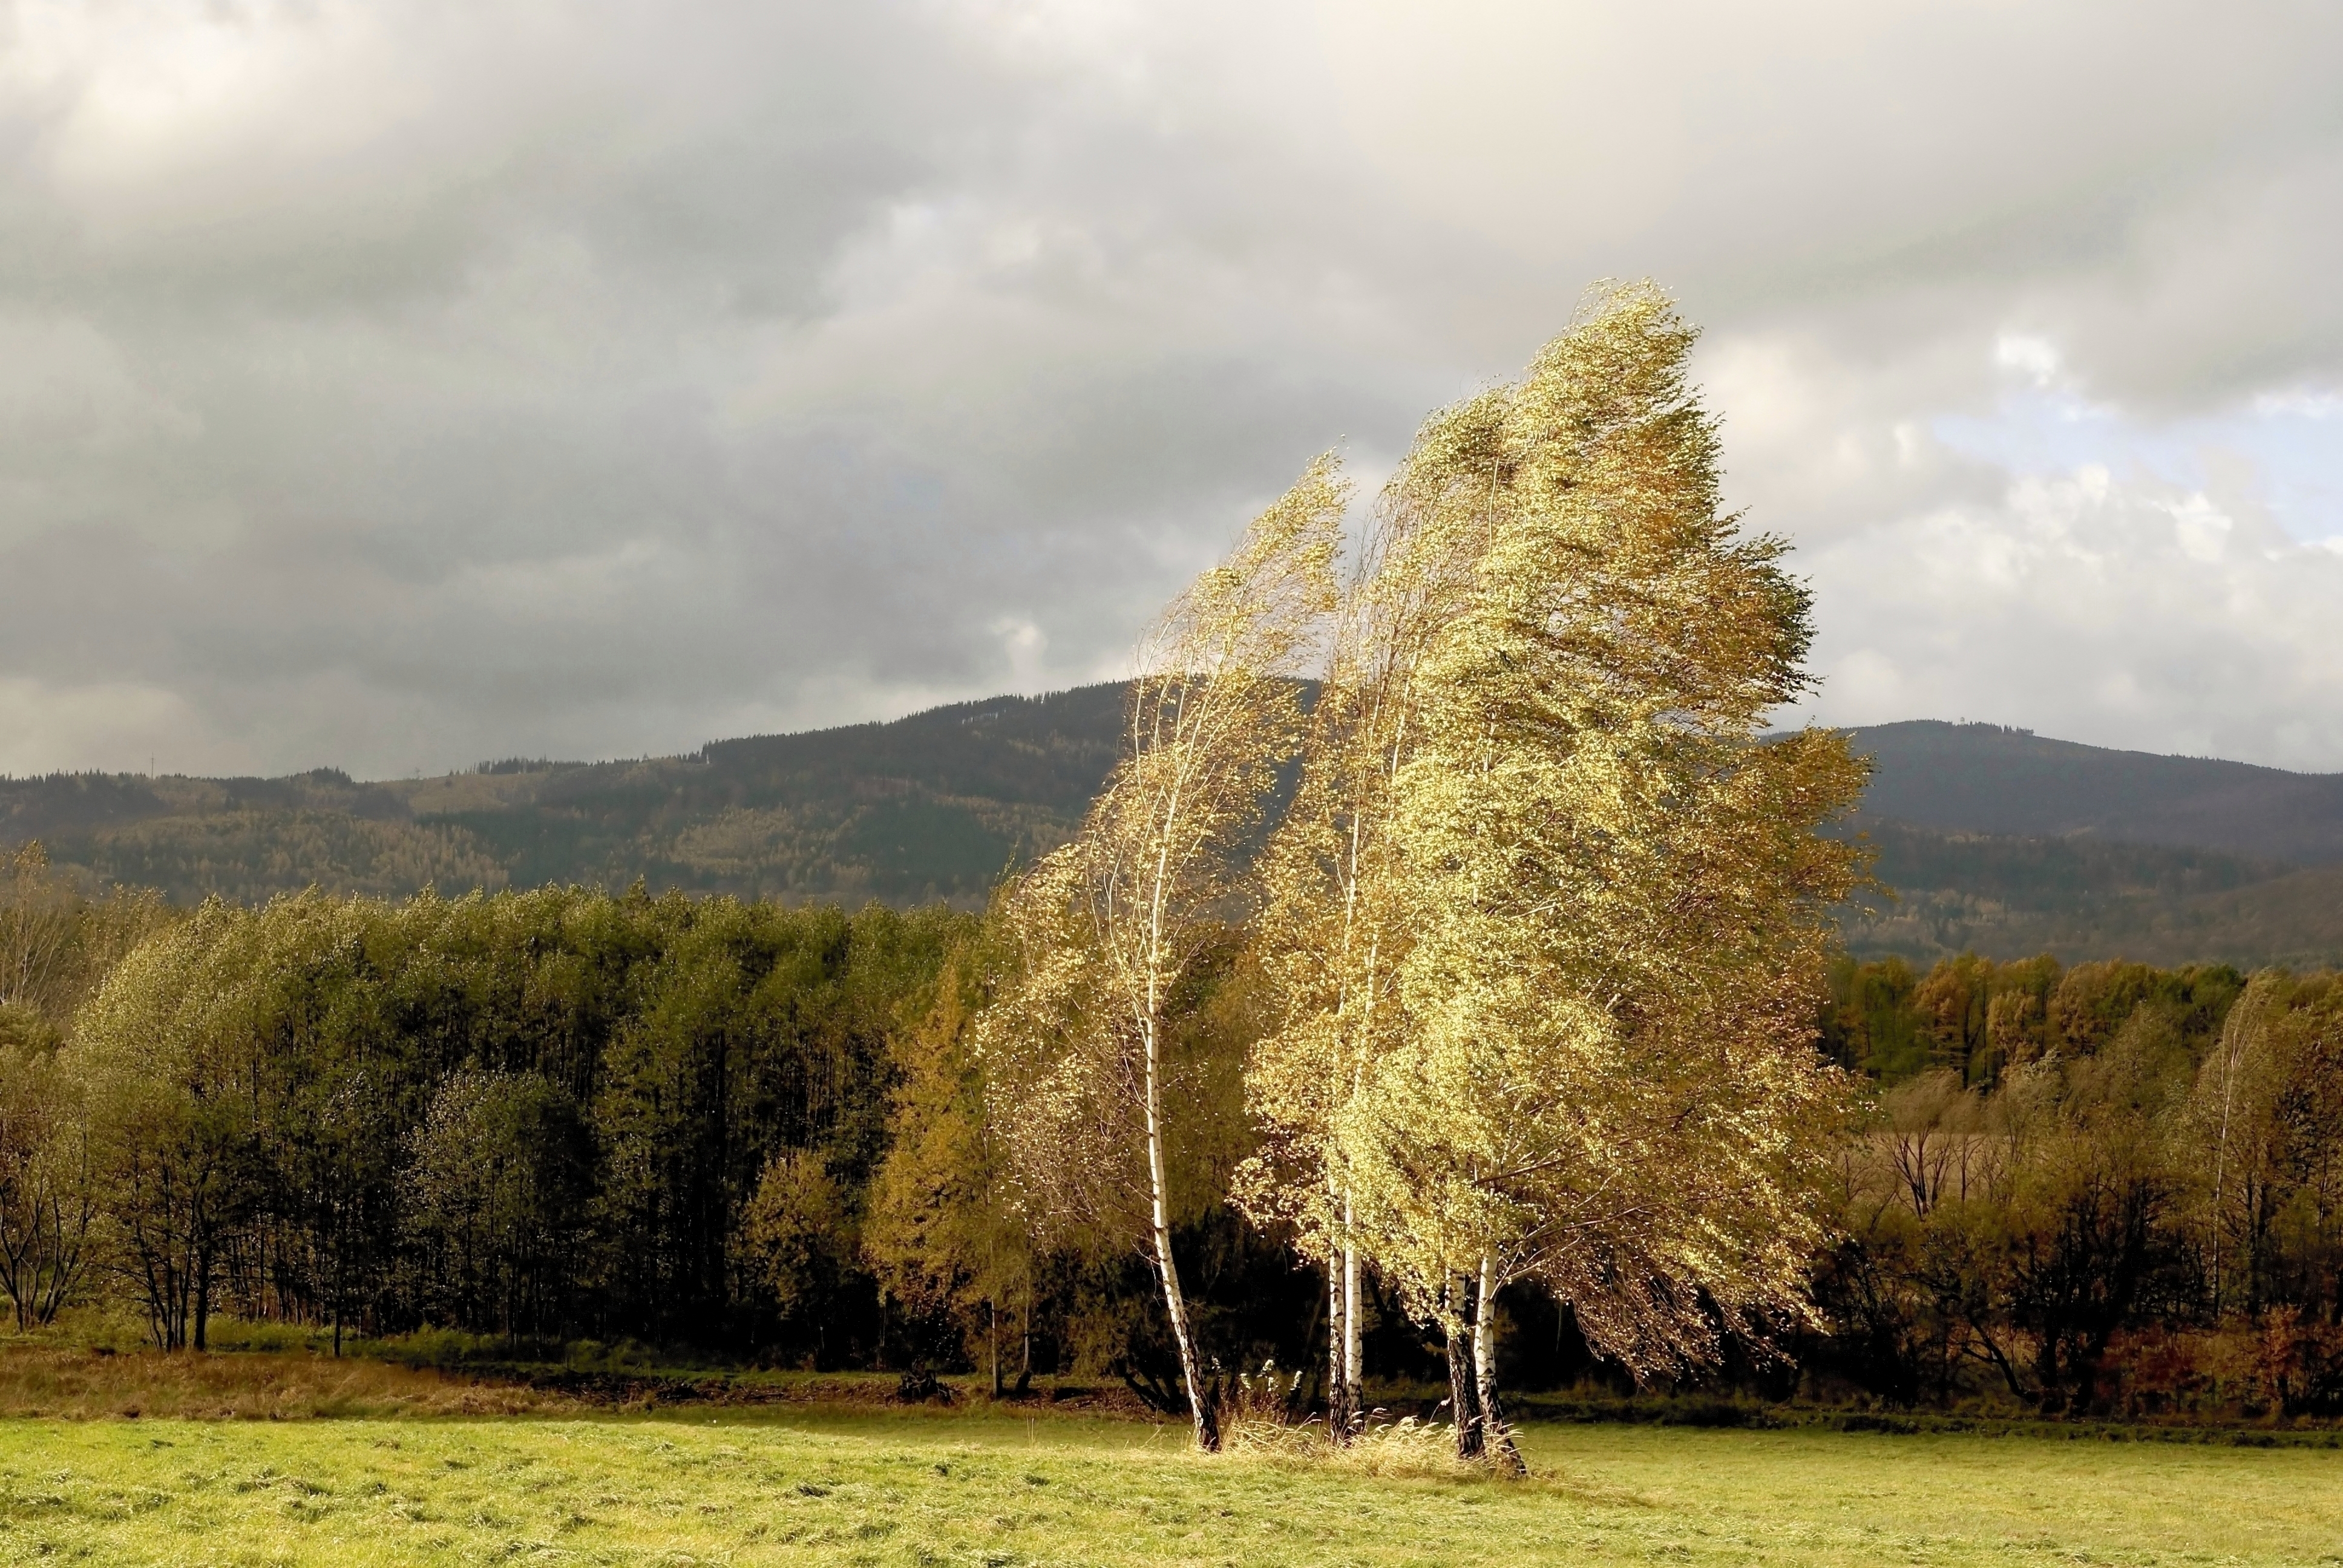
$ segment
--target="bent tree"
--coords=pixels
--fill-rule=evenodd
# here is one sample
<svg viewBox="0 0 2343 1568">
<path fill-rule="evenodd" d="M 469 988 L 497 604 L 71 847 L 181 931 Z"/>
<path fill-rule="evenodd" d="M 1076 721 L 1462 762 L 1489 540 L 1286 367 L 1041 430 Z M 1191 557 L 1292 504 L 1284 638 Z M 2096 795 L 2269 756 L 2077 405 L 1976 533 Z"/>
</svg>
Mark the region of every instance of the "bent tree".
<svg viewBox="0 0 2343 1568">
<path fill-rule="evenodd" d="M 1517 385 L 1493 389 L 1433 417 L 1393 482 L 1391 505 L 1413 519 L 1376 567 L 1393 599 L 1450 584 L 1410 663 L 1412 736 L 1390 767 L 1381 900 L 1409 940 L 1392 988 L 1396 1020 L 1327 1122 L 1356 1244 L 1449 1339 L 1460 1450 L 1476 1452 L 1486 1432 L 1509 1454 L 1494 1398 L 1493 1298 L 1512 1280 L 1534 1279 L 1571 1308 L 1591 1347 L 1641 1370 L 1710 1358 L 1725 1331 L 1761 1334 L 1770 1316 L 1800 1312 L 1804 1261 L 1822 1229 L 1818 1189 L 1836 1081 L 1814 1050 L 1811 1005 L 1825 955 L 1825 910 L 1849 886 L 1854 852 L 1817 830 L 1853 806 L 1865 773 L 1835 733 L 1765 734 L 1769 713 L 1807 689 L 1808 601 L 1774 538 L 1746 536 L 1718 501 L 1716 430 L 1684 376 L 1694 335 L 1656 287 L 1604 290 Z"/>
<path fill-rule="evenodd" d="M 1301 677 L 1332 607 L 1334 562 L 1348 492 L 1332 458 L 1320 458 L 1288 494 L 1252 522 L 1229 559 L 1201 576 L 1164 613 L 1141 644 L 1120 762 L 1073 840 L 1039 863 L 1004 896 L 1000 910 L 1011 960 L 977 1032 L 1013 1167 L 1044 1220 L 1081 1220 L 1139 1242 L 1155 1270 L 1199 1447 L 1216 1450 L 1220 1434 L 1172 1248 L 1173 1193 L 1167 1085 L 1176 1006 L 1200 960 L 1242 915 L 1252 886 L 1242 864 L 1282 765 L 1295 753 L 1302 724 Z"/>
<path fill-rule="evenodd" d="M 1246 1073 L 1247 1104 L 1261 1134 L 1260 1148 L 1237 1170 L 1232 1198 L 1255 1222 L 1289 1226 L 1302 1251 L 1327 1270 L 1328 1432 L 1336 1443 L 1347 1442 L 1363 1417 L 1362 1269 L 1353 1182 L 1336 1129 L 1364 1087 L 1369 1061 L 1399 1043 L 1398 974 L 1412 942 L 1412 916 L 1393 852 L 1394 781 L 1423 732 L 1421 707 L 1443 694 L 1422 678 L 1423 660 L 1441 627 L 1465 610 L 1484 536 L 1477 512 L 1441 512 L 1397 481 L 1383 495 L 1362 552 L 1345 584 L 1323 678 L 1306 732 L 1297 789 L 1259 864 L 1264 897 L 1251 946 L 1272 1007 L 1271 1025 L 1252 1050 Z"/>
</svg>

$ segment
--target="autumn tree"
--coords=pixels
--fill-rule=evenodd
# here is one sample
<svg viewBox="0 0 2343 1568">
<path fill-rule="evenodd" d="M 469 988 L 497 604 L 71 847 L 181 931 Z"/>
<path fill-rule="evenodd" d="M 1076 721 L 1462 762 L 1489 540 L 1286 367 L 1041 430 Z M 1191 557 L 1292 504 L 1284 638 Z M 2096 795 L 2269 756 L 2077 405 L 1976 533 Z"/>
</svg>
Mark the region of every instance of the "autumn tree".
<svg viewBox="0 0 2343 1568">
<path fill-rule="evenodd" d="M 2218 1039 L 2201 1061 L 2175 1130 L 2187 1145 L 2174 1163 L 2192 1179 L 2191 1227 L 2201 1250 L 2213 1316 L 2238 1309 L 2253 1319 L 2289 1293 L 2285 1256 L 2305 1231 L 2329 1245 L 2336 1230 L 2338 1155 L 2343 1152 L 2343 1034 L 2337 1027 L 2329 980 L 2307 983 L 2282 970 L 2256 974 L 2226 1015 Z"/>
<path fill-rule="evenodd" d="M 1461 1448 L 1503 1425 L 1494 1403 L 1493 1298 L 1512 1279 L 1537 1279 L 1571 1307 L 1591 1346 L 1639 1368 L 1707 1359 L 1722 1330 L 1756 1332 L 1769 1312 L 1796 1311 L 1807 1259 L 1824 1227 L 1815 1191 L 1836 1082 L 1815 1051 L 1812 1006 L 1825 964 L 1825 910 L 1850 885 L 1853 851 L 1815 830 L 1853 806 L 1864 772 L 1835 733 L 1765 734 L 1768 714 L 1805 690 L 1809 605 L 1774 538 L 1746 536 L 1718 503 L 1715 427 L 1684 379 L 1694 336 L 1656 288 L 1604 291 L 1518 383 L 1467 400 L 1431 419 L 1392 485 L 1393 505 L 1413 519 L 1377 566 L 1386 598 L 1438 600 L 1408 658 L 1412 736 L 1390 766 L 1385 922 L 1409 936 L 1392 989 L 1401 1016 L 1331 1121 L 1360 1243 L 1415 1308 L 1447 1332 Z"/>
<path fill-rule="evenodd" d="M 1294 752 L 1302 725 L 1302 685 L 1333 598 L 1333 568 L 1347 492 L 1332 460 L 1322 459 L 1250 527 L 1227 561 L 1203 574 L 1169 608 L 1141 643 L 1121 759 L 1073 841 L 1040 861 L 1003 899 L 1000 914 L 1010 952 L 1001 986 L 979 1027 L 993 1089 L 1015 1108 L 1004 1118 L 1011 1158 L 1042 1213 L 1083 1216 L 1140 1244 L 1155 1270 L 1199 1447 L 1216 1450 L 1220 1434 L 1172 1244 L 1174 1176 L 1168 1163 L 1166 1070 L 1182 986 L 1250 895 L 1242 863 L 1281 764 Z"/>
<path fill-rule="evenodd" d="M 38 1008 L 48 1000 L 70 960 L 74 910 L 69 890 L 52 873 L 45 849 L 38 840 L 24 843 L 0 860 L 0 1007 Z"/>
<path fill-rule="evenodd" d="M 950 1320 L 971 1343 L 981 1338 L 994 1397 L 1005 1392 L 1001 1346 L 1004 1320 L 1012 1316 L 1021 1348 L 1021 1388 L 1031 1373 L 1033 1262 L 1029 1221 L 1013 1199 L 1002 1134 L 984 1091 L 983 1067 L 975 1050 L 974 1027 L 984 1003 L 983 957 L 973 941 L 956 950 L 946 960 L 931 1003 L 896 1040 L 897 1084 L 891 1098 L 890 1146 L 873 1179 L 862 1238 L 863 1252 L 886 1289 L 914 1317 Z"/>
<path fill-rule="evenodd" d="M 1338 1127 L 1367 1081 L 1369 1062 L 1399 1042 L 1402 1018 L 1395 990 L 1415 921 L 1393 833 L 1396 777 L 1424 733 L 1423 707 L 1444 699 L 1437 683 L 1423 678 L 1424 660 L 1444 625 L 1469 606 L 1490 519 L 1480 511 L 1433 506 L 1403 477 L 1383 494 L 1342 595 L 1323 678 L 1310 714 L 1296 793 L 1260 861 L 1264 906 L 1253 927 L 1252 951 L 1269 983 L 1271 1023 L 1252 1050 L 1246 1075 L 1248 1106 L 1262 1130 L 1261 1147 L 1236 1171 L 1235 1199 L 1256 1221 L 1288 1226 L 1303 1252 L 1327 1268 L 1328 1431 L 1336 1442 L 1347 1442 L 1361 1417 L 1363 1287 L 1355 1197 Z"/>
<path fill-rule="evenodd" d="M 155 891 L 117 887 L 99 897 L 88 897 L 53 867 L 43 844 L 32 839 L 0 856 L 0 1006 L 30 1009 L 61 1029 L 109 971 L 132 948 L 172 918 Z"/>
</svg>

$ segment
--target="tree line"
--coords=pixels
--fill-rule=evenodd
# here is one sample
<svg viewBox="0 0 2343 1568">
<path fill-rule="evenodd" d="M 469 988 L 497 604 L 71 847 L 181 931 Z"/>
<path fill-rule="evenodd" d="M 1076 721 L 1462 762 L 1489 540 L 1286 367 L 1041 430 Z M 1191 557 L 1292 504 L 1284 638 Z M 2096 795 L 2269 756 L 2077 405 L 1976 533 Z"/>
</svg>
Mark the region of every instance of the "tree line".
<svg viewBox="0 0 2343 1568">
<path fill-rule="evenodd" d="M 207 1312 L 387 1333 L 435 1325 L 523 1339 L 634 1336 L 791 1364 L 974 1367 L 1009 1387 L 1038 1369 L 1121 1377 L 1176 1410 L 1179 1371 L 1142 1276 L 1102 1231 L 1041 1239 L 1011 1194 L 1006 1143 L 972 1036 L 1000 939 L 981 920 L 556 892 L 404 904 L 307 898 L 172 918 L 146 900 L 84 902 L 20 873 L 0 902 L 0 940 L 19 977 L 45 947 L 45 985 L 0 1003 L 0 1282 L 23 1328 L 80 1299 L 115 1299 L 146 1319 L 158 1344 L 196 1343 Z M 1916 975 L 1898 960 L 1835 966 L 1816 1034 L 1864 1091 L 1837 1145 L 1827 1239 L 1805 1263 L 1815 1316 L 1776 1342 L 1790 1362 L 1734 1361 L 1748 1387 L 1936 1403 L 2004 1392 L 2035 1408 L 2334 1413 L 2342 1403 L 2343 989 L 2331 977 L 1959 959 Z M 1263 1146 L 1240 1113 L 1261 983 L 1226 931 L 1175 1007 L 1168 1074 L 1184 1108 L 1169 1161 L 1174 1251 L 1190 1261 L 1202 1356 L 1223 1366 L 1302 1362 L 1327 1309 L 1284 1258 L 1277 1223 L 1252 1224 L 1222 1198 Z M 1519 1285 L 1497 1292 L 1496 1367 L 1514 1386 L 1628 1380 L 1553 1302 Z M 118 964 L 127 926 L 163 940 L 113 978 L 116 1010 L 183 1001 L 190 957 L 207 953 L 215 1005 L 147 1038 L 204 1048 L 157 1078 L 157 1056 L 83 1056 L 101 1036 L 85 965 Z M 1347 1338 L 1383 1379 L 1442 1375 L 1439 1347 L 1370 1268 Z"/>
<path fill-rule="evenodd" d="M 514 1338 L 568 1333 L 778 1348 L 796 1328 L 771 1284 L 811 1265 L 750 1224 L 804 1162 L 860 1191 L 884 1153 L 894 1037 L 966 920 L 940 910 L 909 916 L 571 890 L 398 902 L 302 895 L 248 910 L 215 900 L 158 930 L 118 962 L 61 1031 L 29 1009 L 11 1011 L 6 1115 L 27 1131 L 1 1148 L 0 1224 L 53 1274 L 100 1260 L 164 1348 L 202 1347 L 216 1312 L 388 1332 L 437 1322 Z M 44 1149 L 35 1128 L 61 1130 Z"/>
</svg>

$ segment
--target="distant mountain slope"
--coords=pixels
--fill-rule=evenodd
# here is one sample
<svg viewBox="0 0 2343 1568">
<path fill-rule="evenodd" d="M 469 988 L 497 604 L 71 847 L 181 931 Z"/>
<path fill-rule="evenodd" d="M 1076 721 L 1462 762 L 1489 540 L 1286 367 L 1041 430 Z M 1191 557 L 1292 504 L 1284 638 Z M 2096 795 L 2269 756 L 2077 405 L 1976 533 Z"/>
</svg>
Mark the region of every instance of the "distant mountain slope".
<svg viewBox="0 0 2343 1568">
<path fill-rule="evenodd" d="M 1991 725 L 1914 721 L 1851 729 L 1855 749 L 1873 757 L 1877 769 L 1865 806 L 1869 813 L 1950 832 L 2064 839 L 2079 835 L 2133 843 L 2196 847 L 2304 865 L 2343 861 L 2343 774 L 2301 774 L 2236 762 L 2104 749 Z"/>
<path fill-rule="evenodd" d="M 654 886 L 775 898 L 980 901 L 1010 865 L 1054 846 L 1070 834 L 1115 760 L 1122 699 L 1121 685 L 1100 685 L 1033 699 L 1011 697 L 940 708 L 890 723 L 711 743 L 694 758 L 568 767 L 516 775 L 501 799 L 473 805 L 453 778 L 402 787 L 418 820 L 462 829 L 488 848 L 519 885 L 573 880 L 622 886 L 640 876 Z"/>
<path fill-rule="evenodd" d="M 273 780 L 75 776 L 0 782 L 0 845 L 40 837 L 56 859 L 100 879 L 161 887 L 176 901 L 216 892 L 247 900 L 315 883 L 337 891 L 407 892 L 429 880 L 444 892 L 557 882 L 679 889 L 794 900 L 980 902 L 1008 867 L 1064 840 L 1115 759 L 1123 688 L 1102 684 L 1035 699 L 1011 697 L 940 708 L 890 723 L 711 743 L 695 756 L 595 764 L 510 761 L 436 779 L 358 784 L 332 770 Z"/>
<path fill-rule="evenodd" d="M 246 901 L 315 883 L 333 890 L 399 895 L 428 881 L 444 891 L 570 881 L 799 900 L 980 902 L 1004 869 L 1065 839 L 1117 756 L 1123 689 L 1103 684 L 1053 695 L 950 705 L 888 723 L 711 743 L 693 756 L 595 764 L 510 761 L 432 779 L 358 783 L 331 769 L 277 779 L 65 776 L 0 782 L 0 846 L 41 837 L 57 859 L 99 879 L 156 886 L 181 902 L 215 891 Z M 1845 911 L 1850 947 L 1925 959 L 1970 948 L 2003 958 L 2051 950 L 2071 961 L 2109 956 L 2258 962 L 2343 960 L 2343 778 L 2089 748 L 1988 726 L 1916 722 L 1852 731 L 1877 769 L 1857 829 L 1879 850 L 1878 876 L 1902 896 Z"/>
<path fill-rule="evenodd" d="M 1971 950 L 2006 960 L 2051 951 L 2068 962 L 2120 956 L 2157 963 L 2225 961 L 2248 967 L 2274 964 L 2310 967 L 2343 964 L 2343 865 L 2302 869 L 2194 848 L 2126 844 L 2082 837 L 2060 839 L 1948 834 L 1875 817 L 1861 824 L 1876 856 L 1875 876 L 1891 892 L 1871 892 L 1843 912 L 1842 930 L 1849 949 L 1863 958 L 1896 953 L 1923 962 Z"/>
</svg>

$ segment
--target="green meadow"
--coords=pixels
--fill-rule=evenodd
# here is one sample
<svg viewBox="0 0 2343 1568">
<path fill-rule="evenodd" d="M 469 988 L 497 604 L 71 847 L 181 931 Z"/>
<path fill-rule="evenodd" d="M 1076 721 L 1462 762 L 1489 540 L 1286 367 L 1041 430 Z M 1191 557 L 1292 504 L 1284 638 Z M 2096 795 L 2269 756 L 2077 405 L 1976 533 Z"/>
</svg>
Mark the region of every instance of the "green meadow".
<svg viewBox="0 0 2343 1568">
<path fill-rule="evenodd" d="M 185 1564 L 696 1563 L 1010 1564 L 1271 1563 L 2343 1564 L 2343 1452 L 2042 1438 L 1545 1425 L 1526 1430 L 1532 1479 L 1359 1474 L 1257 1453 L 1203 1458 L 1186 1451 L 1183 1429 L 1078 1417 L 794 1411 L 782 1415 L 265 1422 L 10 1420 L 0 1423 L 0 1562 Z"/>
</svg>

